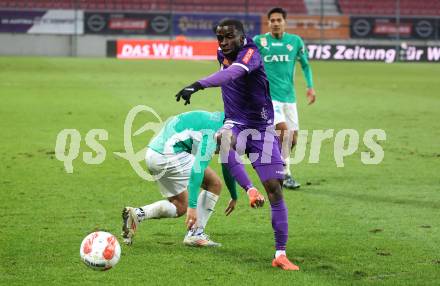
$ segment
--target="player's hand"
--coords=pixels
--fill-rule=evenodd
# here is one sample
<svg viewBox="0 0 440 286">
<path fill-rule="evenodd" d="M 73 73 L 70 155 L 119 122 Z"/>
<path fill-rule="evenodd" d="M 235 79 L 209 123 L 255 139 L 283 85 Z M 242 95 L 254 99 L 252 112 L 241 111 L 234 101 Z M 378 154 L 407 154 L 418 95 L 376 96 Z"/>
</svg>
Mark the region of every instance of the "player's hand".
<svg viewBox="0 0 440 286">
<path fill-rule="evenodd" d="M 229 202 L 228 206 L 225 210 L 225 212 L 226 216 L 230 215 L 233 211 L 235 208 L 237 201 L 238 200 L 231 199 Z"/>
<path fill-rule="evenodd" d="M 186 87 L 181 90 L 175 95 L 176 99 L 176 101 L 180 101 L 181 97 L 185 102 L 184 106 L 185 105 L 190 104 L 190 101 L 191 95 L 199 90 L 203 89 L 202 85 L 198 82 L 196 82 Z"/>
<path fill-rule="evenodd" d="M 258 208 L 263 206 L 265 201 L 264 196 L 255 188 L 251 188 L 247 190 L 247 193 L 249 198 L 250 206 L 253 208 Z"/>
<path fill-rule="evenodd" d="M 308 88 L 307 91 L 306 95 L 307 97 L 308 103 L 309 105 L 313 104 L 316 100 L 316 94 L 314 89 L 312 88 Z"/>
<path fill-rule="evenodd" d="M 187 226 L 188 230 L 189 230 L 196 224 L 197 220 L 197 213 L 195 208 L 189 208 L 188 206 L 187 210 L 187 214 L 186 218 L 185 223 Z"/>
</svg>

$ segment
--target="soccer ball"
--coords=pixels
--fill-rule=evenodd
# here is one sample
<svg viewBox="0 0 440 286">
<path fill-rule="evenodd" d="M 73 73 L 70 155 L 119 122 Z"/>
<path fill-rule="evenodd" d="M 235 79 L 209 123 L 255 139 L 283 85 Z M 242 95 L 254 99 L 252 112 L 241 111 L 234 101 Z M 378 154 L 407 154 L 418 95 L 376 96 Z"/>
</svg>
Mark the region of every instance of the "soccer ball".
<svg viewBox="0 0 440 286">
<path fill-rule="evenodd" d="M 84 239 L 81 244 L 80 251 L 80 256 L 82 261 L 89 267 L 95 270 L 99 270 L 103 271 L 111 268 L 117 264 L 120 258 L 121 250 L 120 245 L 118 241 L 115 236 L 110 233 L 101 231 L 97 231 L 89 234 Z"/>
</svg>

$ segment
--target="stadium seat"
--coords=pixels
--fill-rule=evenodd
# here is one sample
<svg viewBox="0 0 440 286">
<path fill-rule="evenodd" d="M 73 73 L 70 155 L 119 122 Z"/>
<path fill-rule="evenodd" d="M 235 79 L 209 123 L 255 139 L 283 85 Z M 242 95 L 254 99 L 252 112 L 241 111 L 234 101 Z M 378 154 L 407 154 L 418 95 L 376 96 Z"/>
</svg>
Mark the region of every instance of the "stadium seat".
<svg viewBox="0 0 440 286">
<path fill-rule="evenodd" d="M 170 11 L 170 0 L 30 0 L 26 1 L 18 0 L 0 0 L 0 8 L 41 9 L 76 9 L 93 10 L 138 11 Z M 235 12 L 242 13 L 246 11 L 265 14 L 271 7 L 278 6 L 285 7 L 289 13 L 302 14 L 308 13 L 303 0 L 270 0 L 265 2 L 258 0 L 174 0 L 172 5 L 173 11 L 180 12 L 199 12 L 203 13 L 210 12 Z M 248 9 L 245 8 L 246 3 L 248 3 Z"/>
<path fill-rule="evenodd" d="M 396 0 L 339 0 L 338 3 L 342 13 L 344 14 L 361 15 L 394 15 L 396 12 Z M 429 15 L 436 16 L 440 15 L 438 12 L 440 9 L 440 0 L 426 0 L 422 1 L 412 0 L 400 0 L 400 11 L 401 15 L 419 15 L 417 16 Z"/>
<path fill-rule="evenodd" d="M 30 0 L 26 1 L 18 0 L 0 0 L 0 8 L 37 9 L 72 9 L 76 8 L 88 10 L 143 11 L 170 11 L 170 0 L 57 0 Z M 304 0 L 270 0 L 266 1 L 254 0 L 174 0 L 172 6 L 173 11 L 180 12 L 237 12 L 242 13 L 246 11 L 254 13 L 260 13 L 265 14 L 271 7 L 278 6 L 284 7 L 291 14 L 306 14 L 307 10 L 305 5 Z M 396 0 L 336 0 L 342 14 L 363 15 L 394 15 L 396 11 Z M 422 15 L 436 16 L 440 15 L 440 0 L 426 0 L 422 1 L 412 0 L 400 0 L 400 11 L 402 15 Z M 245 8 L 246 2 L 249 6 Z"/>
</svg>

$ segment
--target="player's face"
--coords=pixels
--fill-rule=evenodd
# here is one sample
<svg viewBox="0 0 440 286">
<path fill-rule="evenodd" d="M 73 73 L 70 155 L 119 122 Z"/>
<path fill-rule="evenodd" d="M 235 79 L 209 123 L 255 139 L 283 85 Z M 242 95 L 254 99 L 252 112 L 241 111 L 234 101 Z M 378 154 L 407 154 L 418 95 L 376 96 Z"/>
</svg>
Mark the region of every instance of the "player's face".
<svg viewBox="0 0 440 286">
<path fill-rule="evenodd" d="M 286 22 L 284 19 L 282 14 L 280 13 L 272 13 L 269 18 L 268 22 L 269 28 L 273 36 L 277 37 L 281 36 L 284 32 L 285 30 L 285 26 Z"/>
<path fill-rule="evenodd" d="M 216 35 L 218 42 L 219 46 L 222 50 L 223 54 L 229 58 L 236 56 L 240 48 L 244 42 L 244 36 L 233 26 L 217 26 L 216 31 Z"/>
</svg>

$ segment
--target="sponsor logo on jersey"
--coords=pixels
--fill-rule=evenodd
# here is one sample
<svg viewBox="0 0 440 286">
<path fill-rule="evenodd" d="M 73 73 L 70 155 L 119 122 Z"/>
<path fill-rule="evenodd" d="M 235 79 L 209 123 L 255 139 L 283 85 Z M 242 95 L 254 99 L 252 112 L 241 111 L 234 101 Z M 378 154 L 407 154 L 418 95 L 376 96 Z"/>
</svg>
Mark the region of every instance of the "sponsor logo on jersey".
<svg viewBox="0 0 440 286">
<path fill-rule="evenodd" d="M 254 50 L 252 49 L 248 49 L 248 50 L 242 60 L 243 63 L 248 64 L 248 63 L 252 56 L 254 52 Z"/>
<path fill-rule="evenodd" d="M 270 45 L 275 46 L 284 46 L 284 44 L 282 43 L 273 43 Z"/>
<path fill-rule="evenodd" d="M 264 108 L 266 107 L 263 107 L 261 113 L 261 117 L 265 120 L 269 119 L 268 118 L 268 113 L 266 109 Z"/>
<path fill-rule="evenodd" d="M 289 51 L 292 51 L 293 50 L 293 46 L 289 44 L 286 45 L 286 46 Z"/>
<path fill-rule="evenodd" d="M 286 55 L 268 55 L 264 56 L 264 62 L 290 62 L 289 55 L 285 54 Z"/>
<path fill-rule="evenodd" d="M 266 47 L 268 43 L 266 38 L 261 38 L 260 41 L 260 43 L 262 47 Z"/>
</svg>

